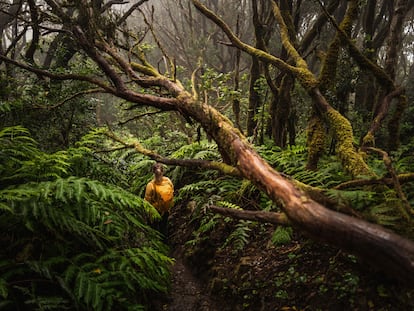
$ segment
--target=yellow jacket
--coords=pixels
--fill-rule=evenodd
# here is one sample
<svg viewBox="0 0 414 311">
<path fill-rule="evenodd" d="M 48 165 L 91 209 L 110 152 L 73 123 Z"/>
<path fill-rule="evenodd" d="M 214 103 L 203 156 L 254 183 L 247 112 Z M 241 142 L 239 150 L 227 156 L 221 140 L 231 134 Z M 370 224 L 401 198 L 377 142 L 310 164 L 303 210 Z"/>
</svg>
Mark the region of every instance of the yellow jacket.
<svg viewBox="0 0 414 311">
<path fill-rule="evenodd" d="M 145 200 L 152 204 L 156 208 L 158 212 L 162 215 L 166 212 L 172 207 L 173 203 L 174 185 L 168 177 L 163 176 L 161 183 L 156 183 L 154 179 L 149 182 L 146 187 L 145 196 Z"/>
</svg>

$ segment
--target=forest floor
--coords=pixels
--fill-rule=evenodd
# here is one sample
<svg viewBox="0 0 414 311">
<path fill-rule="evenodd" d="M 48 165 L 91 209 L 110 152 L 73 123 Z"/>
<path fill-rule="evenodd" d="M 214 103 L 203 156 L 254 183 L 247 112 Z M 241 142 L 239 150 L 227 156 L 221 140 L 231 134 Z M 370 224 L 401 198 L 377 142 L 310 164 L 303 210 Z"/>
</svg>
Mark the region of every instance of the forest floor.
<svg viewBox="0 0 414 311">
<path fill-rule="evenodd" d="M 165 310 L 172 311 L 236 311 L 250 310 L 254 311 L 285 310 L 414 310 L 414 290 L 386 277 L 380 272 L 361 262 L 355 257 L 333 247 L 315 242 L 295 232 L 291 241 L 277 247 L 270 241 L 275 226 L 260 224 L 250 234 L 248 243 L 241 251 L 236 251 L 230 246 L 223 247 L 224 242 L 233 229 L 224 221 L 211 230 L 207 237 L 195 243 L 191 242 L 200 223 L 194 220 L 190 211 L 177 205 L 170 217 L 170 235 L 169 244 L 175 263 L 172 267 L 172 282 L 169 294 L 160 298 L 153 309 L 157 311 Z"/>
</svg>

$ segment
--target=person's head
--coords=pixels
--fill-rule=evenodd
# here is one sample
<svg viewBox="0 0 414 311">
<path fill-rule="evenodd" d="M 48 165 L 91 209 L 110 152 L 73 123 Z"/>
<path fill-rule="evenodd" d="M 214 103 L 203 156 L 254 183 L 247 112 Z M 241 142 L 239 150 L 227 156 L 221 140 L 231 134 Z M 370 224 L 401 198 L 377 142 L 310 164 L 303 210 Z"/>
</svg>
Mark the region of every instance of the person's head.
<svg viewBox="0 0 414 311">
<path fill-rule="evenodd" d="M 158 177 L 163 176 L 164 170 L 163 165 L 160 163 L 156 162 L 153 166 L 152 169 L 153 172 L 156 177 Z"/>
</svg>

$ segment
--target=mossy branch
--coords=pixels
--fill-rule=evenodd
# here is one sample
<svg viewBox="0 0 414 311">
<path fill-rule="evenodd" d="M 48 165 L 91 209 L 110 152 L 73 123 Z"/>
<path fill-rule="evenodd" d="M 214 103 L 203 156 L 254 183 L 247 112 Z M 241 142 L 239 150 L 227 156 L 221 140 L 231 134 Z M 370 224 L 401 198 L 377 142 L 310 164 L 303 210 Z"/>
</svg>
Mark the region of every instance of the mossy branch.
<svg viewBox="0 0 414 311">
<path fill-rule="evenodd" d="M 307 140 L 308 156 L 306 169 L 311 170 L 317 170 L 317 165 L 321 156 L 322 156 L 325 147 L 325 143 L 326 135 L 324 126 L 323 121 L 318 113 L 313 109 L 314 111 L 308 123 L 307 128 Z"/>
<path fill-rule="evenodd" d="M 308 91 L 318 86 L 318 82 L 314 75 L 309 69 L 306 62 L 300 55 L 292 43 L 290 37 L 288 28 L 285 22 L 281 12 L 276 2 L 272 1 L 273 12 L 278 23 L 280 28 L 280 33 L 282 41 L 282 44 L 294 61 L 296 66 L 293 72 L 298 79 L 301 83 L 304 88 Z"/>
<path fill-rule="evenodd" d="M 298 188 L 305 192 L 310 198 L 319 203 L 327 207 L 332 210 L 339 211 L 346 214 L 362 219 L 363 217 L 356 212 L 353 208 L 349 206 L 347 202 L 340 201 L 327 195 L 326 193 L 326 189 L 310 186 L 296 180 L 292 180 L 292 183 Z"/>
<path fill-rule="evenodd" d="M 263 62 L 271 64 L 283 71 L 287 71 L 299 77 L 303 77 L 302 78 L 308 74 L 299 68 L 290 65 L 285 62 L 281 59 L 274 56 L 262 50 L 256 48 L 243 42 L 237 37 L 226 23 L 212 11 L 202 4 L 197 0 L 192 0 L 193 3 L 198 10 L 205 16 L 215 23 L 219 27 L 220 27 L 227 36 L 233 45 L 234 46 L 250 55 L 256 57 Z M 315 82 L 317 81 L 313 78 L 310 82 Z"/>
<path fill-rule="evenodd" d="M 338 190 L 342 190 L 352 188 L 357 188 L 365 186 L 369 186 L 381 184 L 384 185 L 393 185 L 394 182 L 392 178 L 382 177 L 384 178 L 366 179 L 357 179 L 344 182 L 334 187 L 333 189 Z M 414 173 L 405 173 L 403 174 L 399 174 L 395 176 L 398 180 L 400 184 L 414 181 Z"/>
<path fill-rule="evenodd" d="M 179 166 L 196 168 L 201 169 L 210 169 L 219 171 L 226 175 L 241 177 L 240 171 L 236 168 L 222 162 L 201 160 L 199 159 L 176 159 L 168 158 L 164 157 L 153 151 L 145 148 L 137 141 L 130 143 L 126 142 L 121 137 L 116 136 L 113 132 L 109 131 L 104 134 L 108 137 L 121 144 L 126 148 L 133 148 L 138 152 L 158 162 L 163 163 L 167 165 L 175 165 Z"/>
<path fill-rule="evenodd" d="M 414 211 L 411 207 L 403 191 L 399 180 L 395 170 L 392 164 L 392 161 L 387 152 L 384 151 L 377 148 L 370 147 L 365 149 L 369 151 L 374 152 L 382 156 L 384 164 L 388 172 L 391 176 L 392 182 L 395 190 L 402 203 L 402 206 L 397 205 L 401 213 L 406 219 L 406 220 L 410 220 L 410 216 L 414 216 Z"/>
<path fill-rule="evenodd" d="M 321 73 L 319 78 L 320 82 L 320 86 L 321 90 L 325 90 L 329 89 L 335 80 L 334 78 L 336 75 L 339 50 L 342 43 L 340 34 L 337 32 L 333 40 L 330 44 L 322 65 Z M 357 13 L 358 5 L 358 1 L 353 0 L 349 2 L 348 8 L 343 19 L 341 23 L 338 27 L 343 31 L 348 34 L 349 34 L 352 28 L 352 22 Z M 325 8 L 325 13 L 328 14 L 326 10 Z"/>
<path fill-rule="evenodd" d="M 348 45 L 349 52 L 352 57 L 357 63 L 361 68 L 368 70 L 375 76 L 378 81 L 385 89 L 389 90 L 395 89 L 394 84 L 392 80 L 386 72 L 377 64 L 366 57 L 358 48 L 353 41 L 349 36 L 346 31 L 339 26 L 336 22 L 334 18 L 326 9 L 322 4 L 321 7 L 324 13 L 328 18 L 333 26 L 337 29 L 338 34 L 340 35 L 342 40 Z"/>
<path fill-rule="evenodd" d="M 354 139 L 352 126 L 348 120 L 328 104 L 323 96 L 318 89 L 314 89 L 312 93 L 314 100 L 318 102 L 317 106 L 321 115 L 325 120 L 325 121 L 332 132 L 333 137 L 337 139 L 337 153 L 340 160 L 345 171 L 352 176 L 364 175 L 373 177 L 375 176 L 365 162 L 361 154 L 356 151 L 354 145 Z"/>
</svg>

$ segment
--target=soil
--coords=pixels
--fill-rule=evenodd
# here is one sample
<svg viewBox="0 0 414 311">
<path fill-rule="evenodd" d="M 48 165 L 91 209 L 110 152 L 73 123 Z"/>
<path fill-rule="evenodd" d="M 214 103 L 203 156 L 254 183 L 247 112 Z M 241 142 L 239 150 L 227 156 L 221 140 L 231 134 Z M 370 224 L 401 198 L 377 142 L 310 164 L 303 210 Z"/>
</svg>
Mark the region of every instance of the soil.
<svg viewBox="0 0 414 311">
<path fill-rule="evenodd" d="M 195 217 L 194 212 L 183 206 L 176 206 L 169 220 L 170 231 L 169 244 L 175 263 L 172 269 L 172 280 L 171 289 L 167 296 L 161 296 L 153 310 L 186 311 L 225 311 L 252 310 L 256 311 L 281 310 L 414 310 L 414 289 L 387 278 L 381 273 L 361 262 L 355 257 L 331 246 L 319 244 L 296 232 L 292 236 L 290 241 L 281 245 L 274 245 L 270 240 L 276 227 L 264 224 L 254 224 L 245 246 L 238 251 L 234 244 L 225 245 L 226 240 L 238 222 L 234 220 L 219 218 L 213 229 L 201 236 L 195 234 L 201 225 L 200 218 L 213 216 L 206 214 Z"/>
</svg>

